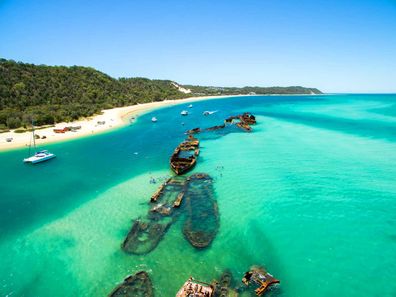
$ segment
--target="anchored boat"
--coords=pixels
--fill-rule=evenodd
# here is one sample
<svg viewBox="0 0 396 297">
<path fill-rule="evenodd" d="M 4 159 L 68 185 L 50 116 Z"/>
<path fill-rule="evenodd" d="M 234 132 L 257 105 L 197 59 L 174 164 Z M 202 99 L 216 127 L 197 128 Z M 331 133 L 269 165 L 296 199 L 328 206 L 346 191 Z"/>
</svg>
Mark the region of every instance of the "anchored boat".
<svg viewBox="0 0 396 297">
<path fill-rule="evenodd" d="M 30 163 L 34 164 L 46 161 L 56 157 L 56 155 L 52 153 L 51 153 L 47 150 L 36 151 L 36 143 L 35 141 L 36 137 L 34 128 L 34 124 L 32 121 L 32 134 L 33 144 L 33 148 L 35 151 L 34 155 L 31 156 L 22 160 L 26 163 Z M 30 142 L 29 149 L 29 156 L 31 151 L 32 146 Z"/>
<path fill-rule="evenodd" d="M 109 297 L 153 297 L 154 293 L 152 283 L 148 274 L 144 271 L 139 271 L 135 275 L 131 275 L 125 278 L 123 282 L 114 289 L 109 295 Z"/>
</svg>

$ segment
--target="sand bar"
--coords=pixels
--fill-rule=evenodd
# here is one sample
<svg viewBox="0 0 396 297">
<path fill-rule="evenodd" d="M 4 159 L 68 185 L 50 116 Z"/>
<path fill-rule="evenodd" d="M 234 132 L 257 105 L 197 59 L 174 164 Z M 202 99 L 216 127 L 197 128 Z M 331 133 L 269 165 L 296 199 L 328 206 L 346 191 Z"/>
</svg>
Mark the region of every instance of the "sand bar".
<svg viewBox="0 0 396 297">
<path fill-rule="evenodd" d="M 36 134 L 41 137 L 45 136 L 45 139 L 36 139 L 36 144 L 39 146 L 48 143 L 63 141 L 85 136 L 94 135 L 130 124 L 130 119 L 144 113 L 160 107 L 169 106 L 202 100 L 218 98 L 237 97 L 234 95 L 230 96 L 210 96 L 194 97 L 176 100 L 167 100 L 117 108 L 107 110 L 103 110 L 102 114 L 72 122 L 57 123 L 54 127 L 45 128 L 36 130 Z M 0 134 L 0 151 L 25 147 L 29 145 L 31 138 L 31 132 L 19 133 L 15 133 L 13 129 L 9 132 L 3 133 Z M 81 128 L 75 132 L 55 133 L 52 129 L 62 129 L 68 126 L 81 126 Z M 11 142 L 6 141 L 7 138 L 12 138 Z M 98 124 L 98 122 L 104 122 L 104 124 Z"/>
</svg>

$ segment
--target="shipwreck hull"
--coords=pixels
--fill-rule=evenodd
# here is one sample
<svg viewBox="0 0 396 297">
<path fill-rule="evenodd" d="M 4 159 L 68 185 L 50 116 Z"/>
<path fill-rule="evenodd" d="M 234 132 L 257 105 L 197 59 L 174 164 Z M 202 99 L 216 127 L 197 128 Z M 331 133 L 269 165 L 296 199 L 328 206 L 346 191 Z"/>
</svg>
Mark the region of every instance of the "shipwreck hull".
<svg viewBox="0 0 396 297">
<path fill-rule="evenodd" d="M 126 252 L 132 254 L 136 254 L 140 255 L 148 253 L 155 249 L 169 228 L 172 223 L 171 219 L 156 220 L 152 219 L 146 220 L 138 219 L 134 221 L 133 225 L 123 243 L 122 244 L 122 249 Z"/>
<path fill-rule="evenodd" d="M 177 175 L 181 175 L 192 169 L 196 164 L 197 158 L 199 154 L 199 140 L 195 138 L 190 134 L 188 138 L 184 141 L 178 145 L 171 156 L 170 161 L 170 167 Z"/>
<path fill-rule="evenodd" d="M 219 218 L 217 202 L 214 198 L 213 181 L 209 175 L 205 174 L 194 174 L 189 179 L 189 183 L 185 195 L 185 202 L 186 216 L 183 228 L 183 233 L 186 239 L 196 248 L 204 248 L 210 245 L 217 233 L 219 226 Z"/>
<path fill-rule="evenodd" d="M 136 254 L 140 255 L 149 253 L 156 248 L 170 227 L 177 219 L 180 213 L 178 208 L 183 204 L 185 190 L 188 182 L 186 177 L 177 176 L 168 179 L 165 183 L 163 183 L 151 197 L 151 206 L 146 216 L 142 218 L 135 220 L 122 245 L 122 249 L 129 254 Z"/>
<path fill-rule="evenodd" d="M 129 276 L 108 295 L 110 297 L 153 297 L 154 293 L 152 283 L 148 274 L 144 271 L 140 271 L 134 275 Z"/>
</svg>

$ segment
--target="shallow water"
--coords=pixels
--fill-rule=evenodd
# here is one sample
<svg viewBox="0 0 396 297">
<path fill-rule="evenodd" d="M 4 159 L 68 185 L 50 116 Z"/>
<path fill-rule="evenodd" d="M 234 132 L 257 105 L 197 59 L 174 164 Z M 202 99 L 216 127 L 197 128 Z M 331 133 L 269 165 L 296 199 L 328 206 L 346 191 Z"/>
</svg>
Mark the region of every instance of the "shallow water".
<svg viewBox="0 0 396 297">
<path fill-rule="evenodd" d="M 105 296 L 128 274 L 144 269 L 151 273 L 157 296 L 174 296 L 180 286 L 190 275 L 208 281 L 220 276 L 223 269 L 230 268 L 238 280 L 251 264 L 262 264 L 281 281 L 281 286 L 268 295 L 273 296 L 395 296 L 396 254 L 396 95 L 333 95 L 329 96 L 256 96 L 196 102 L 187 117 L 180 116 L 183 105 L 158 110 L 139 117 L 136 124 L 105 134 L 46 146 L 59 157 L 37 166 L 25 166 L 21 161 L 27 152 L 20 150 L 0 154 L 1 169 L 0 174 L 0 296 Z M 183 237 L 181 220 L 172 226 L 158 247 L 146 256 L 127 255 L 119 248 L 134 218 L 145 215 L 148 207 L 147 202 L 159 184 L 150 184 L 150 178 L 164 178 L 170 175 L 168 160 L 173 149 L 183 138 L 183 132 L 188 129 L 218 125 L 226 116 L 248 110 L 257 115 L 258 124 L 253 128 L 253 133 L 219 131 L 201 136 L 201 153 L 196 167 L 192 172 L 206 172 L 212 176 L 220 213 L 220 229 L 212 245 L 204 250 L 195 250 Z M 220 110 L 211 116 L 202 116 L 203 110 Z M 154 125 L 150 120 L 153 115 L 159 119 Z"/>
</svg>

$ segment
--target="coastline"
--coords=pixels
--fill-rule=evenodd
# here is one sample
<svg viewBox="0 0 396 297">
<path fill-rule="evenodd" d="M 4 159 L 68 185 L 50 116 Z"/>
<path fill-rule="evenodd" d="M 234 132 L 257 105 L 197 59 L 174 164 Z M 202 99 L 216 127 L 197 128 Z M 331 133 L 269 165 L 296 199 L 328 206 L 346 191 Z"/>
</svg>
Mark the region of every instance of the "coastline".
<svg viewBox="0 0 396 297">
<path fill-rule="evenodd" d="M 168 100 L 147 103 L 110 109 L 102 111 L 102 114 L 67 123 L 68 122 L 57 123 L 54 127 L 50 127 L 42 129 L 38 129 L 35 131 L 37 135 L 47 137 L 44 139 L 36 139 L 36 144 L 39 146 L 50 143 L 61 142 L 91 135 L 96 135 L 100 133 L 107 132 L 121 127 L 130 124 L 129 119 L 161 107 L 165 107 L 203 100 L 214 99 L 219 99 L 243 96 L 250 96 L 248 95 L 229 95 L 225 96 L 210 96 L 194 97 L 182 99 Z M 31 132 L 15 133 L 13 129 L 12 131 L 3 133 L 0 134 L 0 152 L 21 148 L 29 146 L 31 138 Z M 75 132 L 69 131 L 65 133 L 55 133 L 52 129 L 61 129 L 67 126 L 81 126 L 81 128 Z M 12 142 L 7 142 L 5 138 L 13 138 Z M 104 121 L 106 124 L 98 124 L 98 121 Z"/>
</svg>

